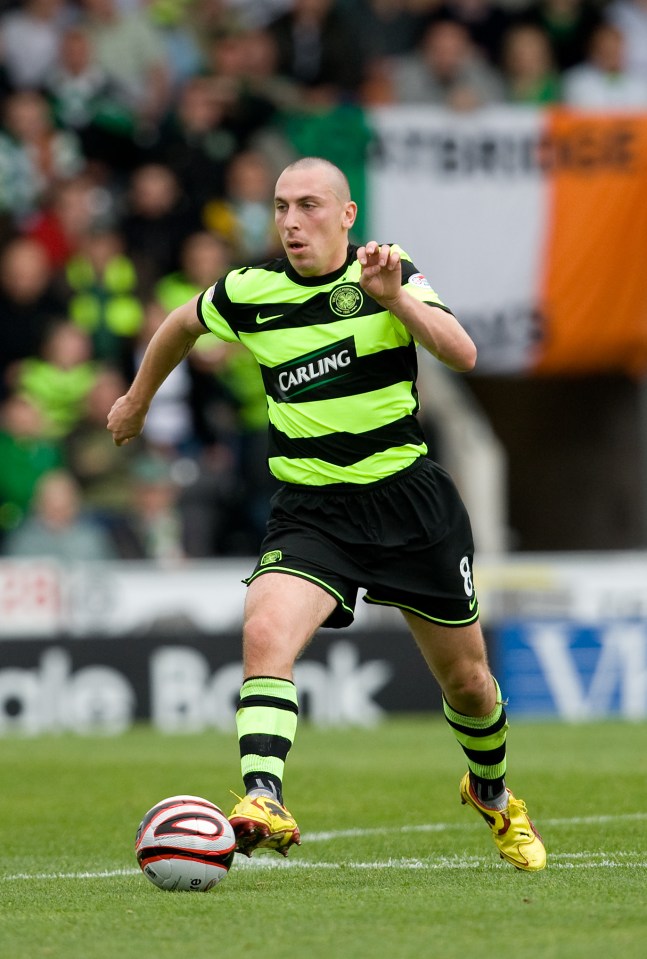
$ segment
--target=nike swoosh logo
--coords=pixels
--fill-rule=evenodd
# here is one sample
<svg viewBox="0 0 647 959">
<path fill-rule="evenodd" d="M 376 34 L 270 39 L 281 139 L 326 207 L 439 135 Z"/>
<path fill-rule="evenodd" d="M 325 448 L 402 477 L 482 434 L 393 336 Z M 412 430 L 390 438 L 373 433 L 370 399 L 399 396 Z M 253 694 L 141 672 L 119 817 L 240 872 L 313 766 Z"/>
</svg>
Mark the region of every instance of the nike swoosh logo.
<svg viewBox="0 0 647 959">
<path fill-rule="evenodd" d="M 257 324 L 265 323 L 275 319 L 281 318 L 283 315 L 282 313 L 280 314 L 269 316 L 263 316 L 259 313 L 257 313 L 256 320 Z"/>
<path fill-rule="evenodd" d="M 469 607 L 470 611 L 475 607 L 477 599 L 475 594 L 472 599 L 471 599 L 469 603 Z"/>
</svg>

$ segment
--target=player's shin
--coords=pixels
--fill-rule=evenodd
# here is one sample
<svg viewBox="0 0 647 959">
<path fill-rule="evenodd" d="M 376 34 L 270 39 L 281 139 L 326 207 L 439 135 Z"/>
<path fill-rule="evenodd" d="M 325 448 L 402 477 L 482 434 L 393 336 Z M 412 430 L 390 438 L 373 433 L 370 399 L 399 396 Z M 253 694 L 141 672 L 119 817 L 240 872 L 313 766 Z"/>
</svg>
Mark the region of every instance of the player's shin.
<svg viewBox="0 0 647 959">
<path fill-rule="evenodd" d="M 272 677 L 250 677 L 242 685 L 236 720 L 240 748 L 241 768 L 246 794 L 235 806 L 229 818 L 236 834 L 238 851 L 249 855 L 258 847 L 274 849 L 286 855 L 290 845 L 300 843 L 298 825 L 283 804 L 282 787 L 284 765 L 296 733 L 298 710 L 297 694 L 294 684 L 288 680 Z"/>
<path fill-rule="evenodd" d="M 479 717 L 473 717 L 462 714 L 453 709 L 447 701 L 443 699 L 443 706 L 445 717 L 464 752 L 467 760 L 471 785 L 478 799 L 485 804 L 495 807 L 499 805 L 505 806 L 507 799 L 505 787 L 506 757 L 506 737 L 508 724 L 499 686 L 494 678 L 496 690 L 496 701 L 494 709 L 487 715 Z"/>
<path fill-rule="evenodd" d="M 296 733 L 298 713 L 298 704 L 296 687 L 291 681 L 272 677 L 252 677 L 245 681 L 241 689 L 236 721 L 240 750 L 242 776 L 247 793 L 260 790 L 282 803 L 282 784 L 285 762 Z"/>
</svg>

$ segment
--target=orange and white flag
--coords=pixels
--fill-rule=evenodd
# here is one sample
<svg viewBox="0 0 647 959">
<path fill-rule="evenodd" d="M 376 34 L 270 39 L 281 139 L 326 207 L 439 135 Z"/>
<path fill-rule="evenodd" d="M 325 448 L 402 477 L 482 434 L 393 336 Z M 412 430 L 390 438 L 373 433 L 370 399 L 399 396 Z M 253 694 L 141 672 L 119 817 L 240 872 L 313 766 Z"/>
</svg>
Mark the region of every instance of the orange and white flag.
<svg viewBox="0 0 647 959">
<path fill-rule="evenodd" d="M 573 374 L 617 371 L 639 376 L 647 371 L 647 113 L 605 115 L 562 109 L 495 107 L 464 115 L 438 109 L 401 106 L 376 110 L 371 114 L 376 136 L 368 177 L 370 234 L 380 241 L 400 243 L 472 335 L 478 347 L 480 373 Z"/>
</svg>

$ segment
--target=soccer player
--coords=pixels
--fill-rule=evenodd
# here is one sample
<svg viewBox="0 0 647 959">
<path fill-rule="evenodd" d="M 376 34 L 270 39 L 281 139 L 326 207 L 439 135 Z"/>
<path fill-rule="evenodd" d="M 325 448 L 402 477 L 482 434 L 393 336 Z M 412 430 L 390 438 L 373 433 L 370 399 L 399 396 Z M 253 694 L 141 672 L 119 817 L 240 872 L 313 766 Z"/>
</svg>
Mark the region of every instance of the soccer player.
<svg viewBox="0 0 647 959">
<path fill-rule="evenodd" d="M 352 621 L 358 587 L 366 589 L 365 602 L 398 607 L 443 693 L 444 714 L 466 756 L 468 770 L 460 784 L 460 799 L 484 817 L 501 856 L 521 870 L 539 870 L 545 866 L 545 848 L 522 803 L 505 787 L 507 720 L 499 687 L 488 666 L 472 575 L 473 541 L 468 516 L 450 476 L 430 459 L 417 418 L 416 345 L 422 346 L 454 371 L 470 371 L 476 362 L 476 346 L 401 248 L 371 241 L 357 248 L 347 241 L 357 210 L 343 172 L 326 160 L 310 156 L 291 163 L 279 176 L 275 190 L 275 220 L 286 256 L 257 266 L 235 269 L 186 304 L 171 312 L 151 341 L 130 390 L 114 404 L 107 423 L 118 446 L 140 435 L 152 397 L 169 373 L 207 330 L 226 342 L 243 342 L 259 362 L 267 395 L 269 419 L 269 467 L 283 485 L 275 495 L 260 558 L 248 580 L 243 629 L 243 682 L 236 719 L 245 793 L 231 813 L 239 851 L 249 855 L 260 846 L 286 855 L 291 844 L 301 842 L 297 823 L 283 803 L 282 784 L 285 761 L 294 739 L 299 711 L 292 665 L 319 627 L 344 627 Z"/>
</svg>

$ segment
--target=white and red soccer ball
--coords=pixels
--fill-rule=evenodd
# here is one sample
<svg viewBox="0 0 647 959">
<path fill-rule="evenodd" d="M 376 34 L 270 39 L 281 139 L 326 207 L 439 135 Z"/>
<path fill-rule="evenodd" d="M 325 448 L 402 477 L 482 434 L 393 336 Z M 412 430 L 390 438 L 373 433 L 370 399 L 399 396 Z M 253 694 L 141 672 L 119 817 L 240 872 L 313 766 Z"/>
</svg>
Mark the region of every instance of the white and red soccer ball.
<svg viewBox="0 0 647 959">
<path fill-rule="evenodd" d="M 159 888 L 171 891 L 194 891 L 205 892 L 217 885 L 227 874 L 233 861 L 236 841 L 232 826 L 220 808 L 204 798 L 184 795 L 167 798 L 159 802 L 146 813 L 136 833 L 135 850 L 140 867 L 149 880 Z"/>
</svg>

